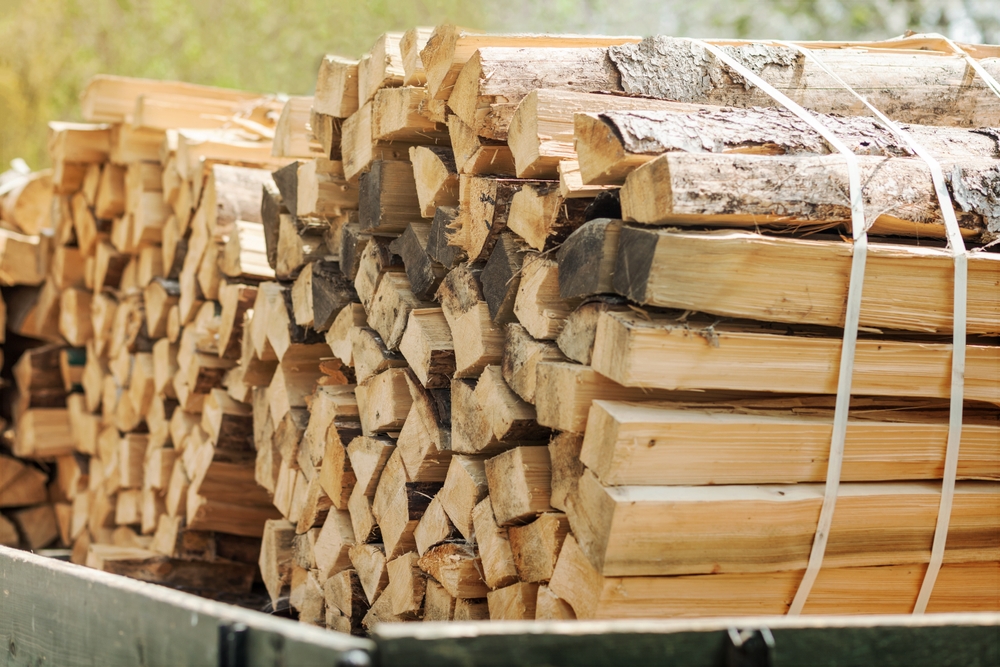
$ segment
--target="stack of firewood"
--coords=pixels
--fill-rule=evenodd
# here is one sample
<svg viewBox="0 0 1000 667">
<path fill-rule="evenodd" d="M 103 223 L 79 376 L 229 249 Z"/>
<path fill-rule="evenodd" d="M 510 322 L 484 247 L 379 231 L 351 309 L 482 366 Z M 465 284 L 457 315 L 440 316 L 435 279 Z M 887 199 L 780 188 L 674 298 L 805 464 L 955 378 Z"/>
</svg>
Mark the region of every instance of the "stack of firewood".
<svg viewBox="0 0 1000 667">
<path fill-rule="evenodd" d="M 697 45 L 685 40 L 479 34 L 445 26 L 383 35 L 358 62 L 328 55 L 321 63 L 314 98 L 289 98 L 272 127 L 274 103 L 248 102 L 228 113 L 180 114 L 195 102 L 174 104 L 176 126 L 221 115 L 227 129 L 178 130 L 160 143 L 161 199 L 170 209 L 159 236 L 107 231 L 108 255 L 121 263 L 112 288 L 91 296 L 92 332 L 66 341 L 87 348 L 82 393 L 67 398 L 78 451 L 90 455 L 88 534 L 72 536 L 90 564 L 151 579 L 148 563 L 247 562 L 223 535 L 258 539 L 260 573 L 275 608 L 289 605 L 304 622 L 361 634 L 377 623 L 410 620 L 641 618 L 785 613 L 803 576 L 823 502 L 852 252 L 846 163 L 808 126 Z M 949 415 L 954 265 L 927 165 L 812 62 L 787 46 L 728 44 L 728 52 L 805 107 L 859 155 L 871 234 L 840 496 L 822 569 L 805 606 L 805 613 L 906 613 L 912 610 L 930 555 L 941 495 Z M 994 128 L 1000 102 L 961 58 L 917 38 L 856 48 L 825 44 L 815 55 L 909 131 L 941 162 L 968 246 L 984 246 L 1000 235 L 1000 138 Z M 975 249 L 969 256 L 967 368 L 958 478 L 944 561 L 928 611 L 1000 610 L 1000 513 L 1000 346 L 1000 257 Z M 135 108 L 128 117 L 88 116 L 94 120 L 135 123 L 146 95 L 135 88 L 101 104 L 85 95 L 85 109 Z M 105 548 L 102 531 L 129 524 L 144 551 Z M 989 73 L 1000 77 L 1000 60 L 990 47 L 967 47 Z M 272 158 L 238 152 L 267 143 Z M 128 167 L 126 193 L 145 180 Z M 129 485 L 122 465 L 143 461 Z M 140 220 L 132 203 L 121 219 Z"/>
</svg>

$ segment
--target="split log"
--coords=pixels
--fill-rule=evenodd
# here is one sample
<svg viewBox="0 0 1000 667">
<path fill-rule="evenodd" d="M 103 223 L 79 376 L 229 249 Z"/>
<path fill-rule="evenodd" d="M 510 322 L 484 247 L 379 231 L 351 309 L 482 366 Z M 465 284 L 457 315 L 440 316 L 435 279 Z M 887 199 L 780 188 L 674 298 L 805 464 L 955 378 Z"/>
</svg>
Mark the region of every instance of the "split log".
<svg viewBox="0 0 1000 667">
<path fill-rule="evenodd" d="M 515 583 L 518 577 L 513 554 L 508 536 L 508 529 L 497 526 L 490 499 L 487 495 L 474 509 L 472 516 L 475 532 L 475 538 L 483 566 L 483 578 L 491 589 L 501 588 Z"/>
<path fill-rule="evenodd" d="M 558 264 L 555 260 L 541 254 L 530 254 L 525 256 L 517 295 L 514 306 L 514 313 L 520 323 L 534 338 L 544 340 L 555 340 L 563 328 L 566 319 L 579 303 L 577 299 L 563 299 L 559 294 Z"/>
<path fill-rule="evenodd" d="M 449 140 L 445 126 L 429 118 L 423 111 L 427 100 L 427 91 L 421 87 L 404 87 L 384 88 L 376 92 L 372 101 L 372 138 L 377 141 L 391 142 L 396 141 L 412 144 L 447 145 Z"/>
<path fill-rule="evenodd" d="M 679 112 L 698 110 L 695 106 L 663 101 L 604 94 L 600 95 L 569 90 L 544 88 L 530 91 L 520 102 L 510 119 L 507 139 L 515 161 L 518 178 L 559 178 L 558 164 L 577 159 L 577 151 L 574 145 L 574 117 L 578 114 L 596 114 L 610 111 L 671 109 Z"/>
<path fill-rule="evenodd" d="M 440 146 L 415 146 L 410 148 L 409 158 L 413 166 L 415 183 L 421 214 L 423 218 L 434 218 L 437 207 L 458 205 L 458 189 L 459 179 L 454 155 L 450 147 Z"/>
<path fill-rule="evenodd" d="M 687 233 L 624 227 L 618 244 L 606 236 L 602 248 L 595 248 L 588 261 L 601 256 L 601 265 L 623 266 L 612 279 L 616 291 L 641 304 L 700 311 L 733 317 L 843 328 L 851 246 L 840 242 L 766 237 L 740 232 Z M 951 332 L 952 302 L 951 278 L 954 268 L 951 256 L 943 249 L 873 243 L 869 248 L 865 289 L 860 318 L 860 326 L 942 333 Z M 992 294 L 1000 274 L 1000 258 L 980 252 L 970 257 L 968 272 L 968 332 L 994 336 L 1000 328 L 1000 308 Z M 564 291 L 563 265 L 578 266 L 584 251 L 582 245 L 576 259 L 560 253 L 560 292 L 575 291 L 568 285 Z M 729 279 L 738 264 L 740 276 L 738 281 Z M 572 275 L 585 274 L 577 268 Z"/>
<path fill-rule="evenodd" d="M 482 281 L 484 298 L 488 306 L 492 320 L 497 323 L 507 323 L 515 321 L 514 306 L 520 283 L 522 265 L 528 249 L 522 239 L 511 233 L 504 233 L 499 235 L 482 272 Z"/>
<path fill-rule="evenodd" d="M 436 496 L 454 526 L 467 541 L 472 541 L 474 536 L 473 525 L 473 510 L 488 492 L 483 457 L 457 456 L 451 457 L 447 476 L 440 491 Z"/>
<path fill-rule="evenodd" d="M 536 340 L 518 323 L 507 324 L 501 368 L 504 379 L 513 391 L 528 403 L 535 404 L 538 363 L 545 361 L 564 361 L 565 357 L 556 346 L 549 342 Z"/>
<path fill-rule="evenodd" d="M 431 548 L 446 541 L 459 539 L 460 535 L 450 520 L 442 505 L 440 498 L 436 495 L 431 501 L 414 530 L 414 540 L 416 544 L 417 553 L 422 556 Z"/>
<path fill-rule="evenodd" d="M 490 620 L 534 620 L 536 611 L 535 607 L 539 586 L 535 583 L 519 582 L 506 587 L 491 591 L 487 595 L 488 600 Z"/>
<path fill-rule="evenodd" d="M 804 569 L 811 549 L 822 498 L 822 485 L 655 487 L 605 487 L 587 470 L 581 479 L 578 494 L 570 514 L 576 540 L 595 568 L 607 576 L 626 575 L 630 576 L 746 572 L 768 572 Z M 830 568 L 880 566 L 924 562 L 929 556 L 926 546 L 933 533 L 941 490 L 933 484 L 894 483 L 890 484 L 842 484 L 824 561 Z M 956 490 L 946 563 L 993 560 L 983 536 L 1000 530 L 995 518 L 984 520 L 984 507 L 997 501 L 995 484 L 958 483 Z M 741 518 L 739 529 L 725 517 L 743 516 L 751 510 L 760 529 L 747 532 Z M 643 544 L 629 541 L 627 525 L 642 526 Z M 657 522 L 669 515 L 668 526 Z"/>
<path fill-rule="evenodd" d="M 347 118 L 358 109 L 358 62 L 330 55 L 326 55 L 320 64 L 313 102 L 313 107 L 317 112 L 329 115 L 335 118 Z"/>
<path fill-rule="evenodd" d="M 569 522 L 565 514 L 548 512 L 542 514 L 532 522 L 523 526 L 512 526 L 508 532 L 514 562 L 519 579 L 523 582 L 546 582 L 551 579 L 562 544 L 569 531 Z"/>
<path fill-rule="evenodd" d="M 417 299 L 424 300 L 431 298 L 447 271 L 442 265 L 434 261 L 427 252 L 427 247 L 431 232 L 431 223 L 410 223 L 404 232 L 390 244 L 390 250 L 401 257 L 410 285 L 410 290 Z"/>
<path fill-rule="evenodd" d="M 423 387 L 430 389 L 450 386 L 451 378 L 455 371 L 455 349 L 447 319 L 440 308 L 416 308 L 409 311 L 409 316 L 405 330 L 399 344 L 399 351 Z"/>
<path fill-rule="evenodd" d="M 485 467 L 490 496 L 497 522 L 501 526 L 518 522 L 550 510 L 549 500 L 551 476 L 548 449 L 542 445 L 537 447 L 518 447 L 502 453 L 488 460 Z"/>
<path fill-rule="evenodd" d="M 482 568 L 480 560 L 469 546 L 453 543 L 445 543 L 428 550 L 418 561 L 419 567 L 440 583 L 452 597 L 462 599 L 480 599 L 485 597 L 489 590 L 481 576 Z"/>
<path fill-rule="evenodd" d="M 778 409 L 754 409 L 752 415 L 738 408 L 710 410 L 681 409 L 664 404 L 639 405 L 599 400 L 593 403 L 579 458 L 607 485 L 784 483 L 819 482 L 825 479 L 831 424 L 830 411 L 816 410 L 811 416 Z M 842 480 L 846 482 L 935 479 L 942 475 L 946 424 L 932 416 L 906 418 L 906 413 L 881 411 L 871 418 L 857 412 L 848 423 Z M 962 430 L 963 445 L 957 474 L 959 479 L 997 479 L 1000 472 L 987 444 L 998 436 L 995 428 L 968 415 Z M 757 468 L 751 460 L 740 461 L 743 453 L 754 450 L 753 460 L 760 461 L 761 445 L 750 445 L 745 441 L 751 431 L 776 447 L 776 453 L 765 457 L 769 465 Z M 710 429 L 713 445 L 707 448 L 701 436 Z M 785 450 L 780 443 L 792 439 L 796 446 Z M 905 457 L 896 450 L 896 443 L 904 443 Z"/>
<path fill-rule="evenodd" d="M 790 336 L 769 331 L 766 327 L 700 326 L 692 321 L 681 325 L 669 318 L 655 316 L 650 322 L 631 313 L 606 312 L 600 316 L 593 354 L 593 369 L 624 386 L 676 390 L 695 389 L 835 394 L 840 344 L 840 338 Z M 858 339 L 852 391 L 858 395 L 947 397 L 950 384 L 950 345 L 942 343 L 916 343 L 880 338 Z M 967 347 L 968 364 L 965 388 L 965 399 L 1000 403 L 1000 384 L 988 370 L 1000 361 L 1000 348 L 973 344 Z M 795 373 L 781 373 L 782 362 L 795 357 Z M 639 349 L 656 349 L 655 355 L 642 354 Z"/>
</svg>

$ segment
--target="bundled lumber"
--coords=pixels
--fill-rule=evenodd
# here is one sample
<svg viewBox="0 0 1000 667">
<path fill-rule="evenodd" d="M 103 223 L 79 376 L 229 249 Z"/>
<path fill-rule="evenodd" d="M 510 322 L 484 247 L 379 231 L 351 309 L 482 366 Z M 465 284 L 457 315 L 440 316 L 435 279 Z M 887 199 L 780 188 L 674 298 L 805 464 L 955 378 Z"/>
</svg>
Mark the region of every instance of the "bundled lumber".
<svg viewBox="0 0 1000 667">
<path fill-rule="evenodd" d="M 812 130 L 694 42 L 667 38 L 489 35 L 442 26 L 382 35 L 360 59 L 322 58 L 314 97 L 273 98 L 141 80 L 96 79 L 84 97 L 87 125 L 53 124 L 51 144 L 57 167 L 43 191 L 53 204 L 37 219 L 29 189 L 3 237 L 19 251 L 2 253 L 7 314 L 13 333 L 40 339 L 15 352 L 14 455 L 56 462 L 52 479 L 34 462 L 0 457 L 0 539 L 28 546 L 62 540 L 85 564 L 214 596 L 252 600 L 258 575 L 269 606 L 315 625 L 360 636 L 382 622 L 687 617 L 787 613 L 814 545 L 827 477 L 852 259 L 846 161 Z M 821 571 L 805 606 L 805 613 L 909 613 L 930 560 L 946 471 L 954 330 L 954 249 L 944 248 L 944 221 L 926 165 L 800 54 L 782 45 L 729 43 L 722 47 L 808 108 L 859 156 L 870 237 L 838 500 Z M 907 47 L 906 39 L 861 49 L 817 47 L 818 56 L 906 126 L 941 162 L 967 244 L 984 247 L 998 235 L 997 133 L 985 127 L 1000 107 L 957 57 Z M 968 255 L 966 366 L 959 455 L 947 546 L 928 610 L 997 610 L 1000 365 L 997 254 L 982 247 Z"/>
</svg>

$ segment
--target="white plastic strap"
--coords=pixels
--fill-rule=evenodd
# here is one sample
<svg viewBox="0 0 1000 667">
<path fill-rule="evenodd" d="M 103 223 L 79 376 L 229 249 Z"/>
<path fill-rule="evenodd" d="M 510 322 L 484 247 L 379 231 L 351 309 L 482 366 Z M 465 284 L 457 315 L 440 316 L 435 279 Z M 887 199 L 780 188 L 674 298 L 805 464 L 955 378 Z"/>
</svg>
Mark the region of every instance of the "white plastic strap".
<svg viewBox="0 0 1000 667">
<path fill-rule="evenodd" d="M 953 346 L 948 437 L 939 510 L 930 560 L 913 612 L 919 614 L 924 612 L 933 589 L 943 558 L 953 502 L 961 436 L 966 346 L 967 288 L 967 254 L 952 201 L 940 166 L 936 159 L 910 135 L 893 122 L 827 67 L 811 51 L 795 43 L 778 42 L 803 54 L 866 106 L 889 130 L 893 132 L 928 165 L 946 228 L 949 245 L 955 260 L 953 307 Z"/>
<path fill-rule="evenodd" d="M 1000 98 L 1000 85 L 981 65 L 978 61 L 959 46 L 952 40 L 946 36 L 938 33 L 927 33 L 929 34 L 913 35 L 914 38 L 928 37 L 944 41 L 954 53 L 964 58 L 967 63 L 996 95 Z"/>
<path fill-rule="evenodd" d="M 707 50 L 746 80 L 752 83 L 788 109 L 820 134 L 825 140 L 845 157 L 848 170 L 853 240 L 852 263 L 850 276 L 831 443 L 823 503 L 806 571 L 788 611 L 789 615 L 799 615 L 821 568 L 838 495 L 849 411 L 852 380 L 867 251 L 867 225 L 864 214 L 860 166 L 854 152 L 814 116 L 739 62 L 715 46 L 693 38 L 691 42 Z"/>
</svg>

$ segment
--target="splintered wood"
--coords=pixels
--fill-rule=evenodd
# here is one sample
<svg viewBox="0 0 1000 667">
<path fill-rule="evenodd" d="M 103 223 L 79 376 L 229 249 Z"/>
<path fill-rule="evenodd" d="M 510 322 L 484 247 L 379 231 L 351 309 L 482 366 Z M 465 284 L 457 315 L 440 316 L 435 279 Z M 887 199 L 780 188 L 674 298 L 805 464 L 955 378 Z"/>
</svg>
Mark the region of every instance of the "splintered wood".
<svg viewBox="0 0 1000 667">
<path fill-rule="evenodd" d="M 0 544 L 72 547 L 74 562 L 293 615 L 303 622 L 361 635 L 381 623 L 410 621 L 655 618 L 786 613 L 804 574 L 823 502 L 852 259 L 847 162 L 817 133 L 693 42 L 669 38 L 481 34 L 446 25 L 382 35 L 361 58 L 323 57 L 313 97 L 279 98 L 181 83 L 97 76 L 82 95 L 84 124 L 51 123 L 52 171 L 12 175 L 0 207 L 0 317 L 6 324 L 5 362 L 18 390 L 3 408 L 15 427 L 0 463 Z M 840 489 L 822 568 L 804 613 L 910 613 L 930 558 L 945 474 L 954 331 L 954 258 L 928 168 L 899 137 L 868 116 L 811 61 L 787 46 L 726 42 L 725 49 L 804 107 L 858 155 L 871 229 Z M 963 423 L 947 546 L 928 611 L 1000 611 L 1000 346 L 1000 257 L 988 245 L 1000 236 L 1000 141 L 994 129 L 1000 102 L 962 60 L 899 40 L 867 48 L 815 45 L 816 56 L 911 133 L 941 163 L 969 252 Z M 1000 59 L 981 58 L 982 68 L 1000 77 Z"/>
</svg>

